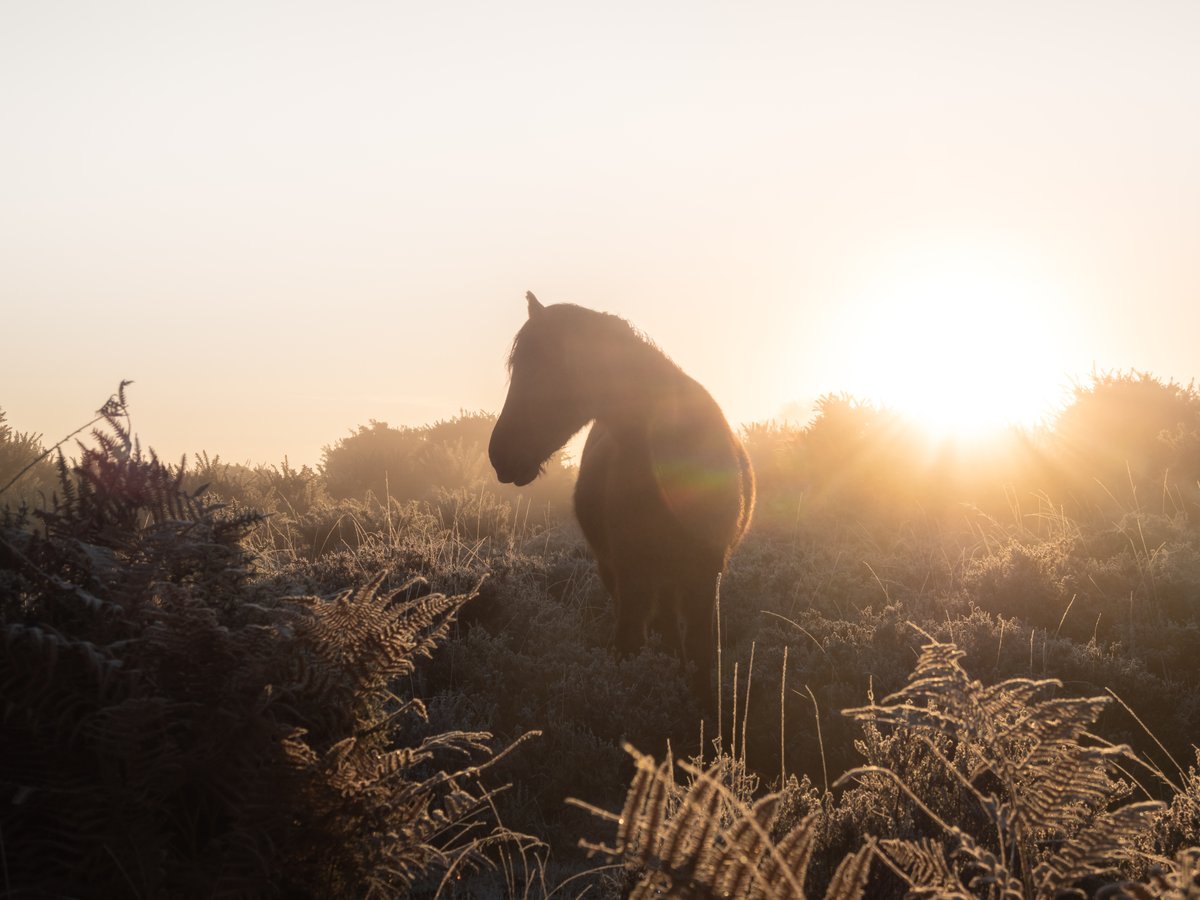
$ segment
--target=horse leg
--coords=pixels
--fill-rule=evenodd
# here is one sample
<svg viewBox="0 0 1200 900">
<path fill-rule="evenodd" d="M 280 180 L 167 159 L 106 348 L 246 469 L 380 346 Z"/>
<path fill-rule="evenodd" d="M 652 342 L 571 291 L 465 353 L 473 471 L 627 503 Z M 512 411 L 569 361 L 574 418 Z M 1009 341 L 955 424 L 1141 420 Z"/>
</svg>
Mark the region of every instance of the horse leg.
<svg viewBox="0 0 1200 900">
<path fill-rule="evenodd" d="M 597 562 L 597 571 L 601 581 L 607 594 L 614 599 L 615 604 L 617 582 L 611 567 L 604 562 L 598 559 Z"/>
<path fill-rule="evenodd" d="M 618 579 L 612 568 L 602 561 L 597 560 L 598 573 L 613 605 L 614 623 L 610 644 L 622 655 L 635 653 L 645 640 L 644 616 L 640 614 L 643 604 L 638 590 L 629 582 Z"/>
<path fill-rule="evenodd" d="M 617 577 L 612 595 L 614 606 L 614 620 L 613 645 L 619 654 L 635 654 L 645 642 L 647 619 L 654 602 L 654 593 L 649 585 L 635 579 Z"/>
<path fill-rule="evenodd" d="M 662 585 L 656 593 L 654 605 L 649 612 L 648 623 L 648 630 L 656 632 L 660 635 L 663 650 L 684 661 L 684 631 L 680 613 L 681 609 L 681 595 L 677 585 Z"/>
</svg>

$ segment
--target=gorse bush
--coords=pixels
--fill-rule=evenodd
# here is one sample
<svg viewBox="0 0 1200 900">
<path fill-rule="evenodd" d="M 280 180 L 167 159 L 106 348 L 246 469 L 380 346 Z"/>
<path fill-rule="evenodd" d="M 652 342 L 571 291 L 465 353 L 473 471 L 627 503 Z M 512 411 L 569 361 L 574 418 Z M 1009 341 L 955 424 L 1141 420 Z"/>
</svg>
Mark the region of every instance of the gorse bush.
<svg viewBox="0 0 1200 900">
<path fill-rule="evenodd" d="M 755 425 L 747 429 L 746 440 L 762 489 L 761 513 L 784 522 L 801 514 L 839 520 L 881 520 L 891 523 L 926 515 L 951 516 L 965 503 L 999 521 L 1041 516 L 1048 508 L 1085 521 L 1133 509 L 1170 514 L 1200 512 L 1200 394 L 1192 384 L 1183 385 L 1135 372 L 1098 374 L 1075 388 L 1071 400 L 1052 421 L 1031 430 L 1012 429 L 958 446 L 939 444 L 897 413 L 843 394 L 827 394 L 817 401 L 813 418 L 804 428 Z"/>
<path fill-rule="evenodd" d="M 1072 400 L 1053 424 L 1062 463 L 1070 475 L 1070 486 L 1084 502 L 1102 504 L 1108 499 L 1129 504 L 1129 491 L 1143 491 L 1143 502 L 1159 498 L 1169 503 L 1173 499 L 1162 494 L 1183 491 L 1181 498 L 1194 505 L 1200 472 L 1200 393 L 1192 383 L 1183 386 L 1172 381 L 1163 382 L 1147 373 L 1136 372 L 1095 374 L 1089 383 L 1076 386 Z"/>
<path fill-rule="evenodd" d="M 279 595 L 258 581 L 242 540 L 262 519 L 256 512 L 232 512 L 182 488 L 183 471 L 142 452 L 127 428 L 124 385 L 103 411 L 104 424 L 73 466 L 59 458 L 58 497 L 35 526 L 26 513 L 6 513 L 0 531 L 2 655 L 0 659 L 0 759 L 0 819 L 6 893 L 15 896 L 396 896 L 435 874 L 484 863 L 498 843 L 523 851 L 534 843 L 496 824 L 482 774 L 494 761 L 486 732 L 429 733 L 421 724 L 426 707 L 392 687 L 444 640 L 470 592 L 447 597 L 385 571 L 331 598 Z"/>
<path fill-rule="evenodd" d="M 482 413 L 462 413 L 458 417 L 428 426 L 395 428 L 373 420 L 369 426 L 361 426 L 351 435 L 324 449 L 321 468 L 327 492 L 335 499 L 362 499 L 369 496 L 381 502 L 389 498 L 402 501 L 434 499 L 435 493 L 476 492 L 485 487 L 494 495 L 514 504 L 517 499 L 542 510 L 551 505 L 557 514 L 569 514 L 573 475 L 563 464 L 561 453 L 553 455 L 539 480 L 524 488 L 497 485 L 486 451 L 496 417 Z"/>
<path fill-rule="evenodd" d="M 508 545 L 518 537 L 571 520 L 573 474 L 556 455 L 540 480 L 524 488 L 497 484 L 487 458 L 487 442 L 495 417 L 480 414 L 467 414 L 423 428 L 393 428 L 377 421 L 324 450 L 320 471 L 290 465 L 286 457 L 280 465 L 250 467 L 231 465 L 202 453 L 185 472 L 183 484 L 191 491 L 206 485 L 208 492 L 238 508 L 259 510 L 270 516 L 252 538 L 254 549 L 271 560 L 314 561 L 323 555 L 404 540 L 406 530 L 453 532 L 460 541 L 496 541 Z"/>
<path fill-rule="evenodd" d="M 31 504 L 45 503 L 53 489 L 54 471 L 50 463 L 43 460 L 44 453 L 38 435 L 17 432 L 7 423 L 4 411 L 0 408 L 0 488 L 9 488 L 11 505 L 17 505 L 19 499 Z"/>
</svg>

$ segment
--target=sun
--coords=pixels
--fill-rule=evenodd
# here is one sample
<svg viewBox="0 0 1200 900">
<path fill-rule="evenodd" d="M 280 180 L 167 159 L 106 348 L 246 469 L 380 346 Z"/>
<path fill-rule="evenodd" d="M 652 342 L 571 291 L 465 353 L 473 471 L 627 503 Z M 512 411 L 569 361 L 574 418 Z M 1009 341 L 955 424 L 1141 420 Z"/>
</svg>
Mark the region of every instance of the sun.
<svg viewBox="0 0 1200 900">
<path fill-rule="evenodd" d="M 852 309 L 849 339 L 860 394 L 889 407 L 938 438 L 975 438 L 1013 425 L 1030 426 L 1049 414 L 1062 394 L 1061 352 L 1065 335 L 1060 323 L 1063 300 L 1050 277 L 1008 261 L 960 251 L 911 257 L 881 273 Z"/>
</svg>

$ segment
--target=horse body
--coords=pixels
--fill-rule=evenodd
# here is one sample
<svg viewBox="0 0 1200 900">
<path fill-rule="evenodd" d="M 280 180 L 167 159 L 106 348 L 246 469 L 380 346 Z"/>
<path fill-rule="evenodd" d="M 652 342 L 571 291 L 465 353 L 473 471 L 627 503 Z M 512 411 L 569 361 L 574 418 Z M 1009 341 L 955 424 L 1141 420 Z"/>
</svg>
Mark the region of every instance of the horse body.
<svg viewBox="0 0 1200 900">
<path fill-rule="evenodd" d="M 589 421 L 594 422 L 582 454 L 575 494 L 576 516 L 598 563 L 599 574 L 615 605 L 614 644 L 620 652 L 634 652 L 653 629 L 686 661 L 694 662 L 697 694 L 708 696 L 714 641 L 714 605 L 718 577 L 748 525 L 754 500 L 753 473 L 745 451 L 710 394 L 620 318 L 566 304 L 544 307 L 529 294 L 529 318 L 517 336 L 511 358 L 512 386 L 489 443 L 489 456 L 501 482 L 529 483 L 548 457 Z"/>
</svg>

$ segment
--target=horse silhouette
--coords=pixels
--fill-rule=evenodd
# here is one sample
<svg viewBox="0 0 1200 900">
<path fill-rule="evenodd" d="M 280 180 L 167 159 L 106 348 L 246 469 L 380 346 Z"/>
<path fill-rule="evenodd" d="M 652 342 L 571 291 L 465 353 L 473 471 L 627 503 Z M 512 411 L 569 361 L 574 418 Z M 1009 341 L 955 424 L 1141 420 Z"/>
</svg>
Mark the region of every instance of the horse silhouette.
<svg viewBox="0 0 1200 900">
<path fill-rule="evenodd" d="M 597 561 L 599 574 L 615 605 L 614 646 L 622 653 L 634 652 L 654 629 L 683 661 L 695 664 L 693 691 L 703 700 L 710 699 L 716 594 L 719 576 L 749 524 L 754 501 L 754 475 L 746 452 L 711 395 L 622 318 L 570 304 L 543 305 L 529 292 L 528 319 L 516 335 L 509 360 L 510 389 L 489 443 L 489 456 L 500 482 L 524 485 L 536 479 L 547 459 L 590 421 L 593 425 L 582 453 L 574 497 L 577 518 Z"/>
</svg>

